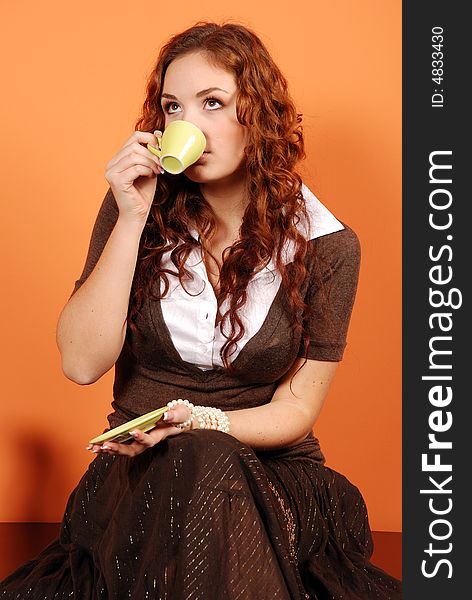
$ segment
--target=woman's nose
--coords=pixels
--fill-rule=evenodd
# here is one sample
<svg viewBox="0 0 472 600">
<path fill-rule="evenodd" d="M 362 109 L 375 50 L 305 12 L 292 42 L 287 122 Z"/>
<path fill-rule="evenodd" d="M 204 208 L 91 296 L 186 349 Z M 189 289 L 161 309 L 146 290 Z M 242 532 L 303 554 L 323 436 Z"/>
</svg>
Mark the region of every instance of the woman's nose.
<svg viewBox="0 0 472 600">
<path fill-rule="evenodd" d="M 190 108 L 186 108 L 181 111 L 179 115 L 179 120 L 184 120 L 191 123 L 203 131 L 203 120 L 196 110 Z"/>
</svg>

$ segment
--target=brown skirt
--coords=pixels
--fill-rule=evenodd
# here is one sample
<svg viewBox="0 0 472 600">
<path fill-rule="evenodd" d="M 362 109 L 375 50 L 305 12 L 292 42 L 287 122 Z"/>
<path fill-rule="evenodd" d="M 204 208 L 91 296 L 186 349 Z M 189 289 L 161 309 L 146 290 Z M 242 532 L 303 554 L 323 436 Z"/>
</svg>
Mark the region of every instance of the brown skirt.
<svg viewBox="0 0 472 600">
<path fill-rule="evenodd" d="M 401 597 L 400 582 L 370 563 L 372 543 L 365 504 L 358 490 L 343 476 L 323 465 L 315 442 L 311 439 L 294 448 L 257 453 L 230 435 L 216 431 L 196 430 L 169 438 L 135 458 L 97 456 L 69 498 L 59 537 L 34 560 L 22 566 L 0 584 L 0 600 L 126 600 L 308 600 L 397 600 Z"/>
</svg>

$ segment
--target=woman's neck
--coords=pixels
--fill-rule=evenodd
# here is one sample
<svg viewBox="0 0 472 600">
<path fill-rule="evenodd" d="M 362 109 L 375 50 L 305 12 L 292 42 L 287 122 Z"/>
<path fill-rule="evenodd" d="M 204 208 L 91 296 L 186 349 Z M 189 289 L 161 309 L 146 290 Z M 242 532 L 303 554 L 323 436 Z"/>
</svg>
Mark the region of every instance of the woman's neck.
<svg viewBox="0 0 472 600">
<path fill-rule="evenodd" d="M 215 217 L 217 230 L 215 236 L 221 239 L 235 237 L 239 231 L 247 205 L 246 184 L 245 180 L 239 179 L 230 181 L 201 184 L 200 189 L 205 199 L 213 210 Z"/>
</svg>

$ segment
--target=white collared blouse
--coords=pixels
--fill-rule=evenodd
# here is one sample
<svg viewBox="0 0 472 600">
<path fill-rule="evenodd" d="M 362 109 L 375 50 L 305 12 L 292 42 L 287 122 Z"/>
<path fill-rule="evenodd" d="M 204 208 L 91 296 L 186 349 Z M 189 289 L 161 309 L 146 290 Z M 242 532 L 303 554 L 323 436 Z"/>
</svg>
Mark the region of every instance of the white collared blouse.
<svg viewBox="0 0 472 600">
<path fill-rule="evenodd" d="M 195 365 L 203 370 L 213 369 L 217 366 L 222 366 L 220 351 L 227 340 L 219 326 L 215 326 L 217 314 L 217 301 L 203 261 L 200 249 L 196 247 L 189 256 L 185 267 L 193 274 L 193 280 L 185 283 L 185 290 L 176 276 L 169 276 L 169 291 L 161 301 L 162 313 L 174 345 L 183 360 Z M 272 260 L 266 267 L 254 275 L 247 286 L 247 301 L 238 313 L 244 325 L 244 335 L 238 343 L 232 358 L 234 360 L 247 343 L 261 329 L 281 283 L 281 277 Z M 344 229 L 343 225 L 303 183 L 302 193 L 306 203 L 308 222 L 300 222 L 297 227 L 308 241 Z M 285 249 L 284 263 L 288 264 L 293 260 L 294 249 L 289 243 Z M 176 269 L 170 260 L 170 252 L 162 257 L 163 268 Z M 224 313 L 227 308 L 227 300 L 220 309 Z"/>
</svg>

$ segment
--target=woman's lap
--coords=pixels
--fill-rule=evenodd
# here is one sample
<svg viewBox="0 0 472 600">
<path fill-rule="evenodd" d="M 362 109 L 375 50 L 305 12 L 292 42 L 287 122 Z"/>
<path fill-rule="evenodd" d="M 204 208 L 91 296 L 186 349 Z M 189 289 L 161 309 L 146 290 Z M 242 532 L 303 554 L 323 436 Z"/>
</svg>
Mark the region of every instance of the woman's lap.
<svg viewBox="0 0 472 600">
<path fill-rule="evenodd" d="M 357 578 L 371 552 L 371 541 L 365 506 L 359 492 L 341 475 L 311 460 L 264 459 L 233 437 L 217 431 L 199 430 L 172 437 L 136 458 L 99 456 L 93 461 L 69 499 L 58 540 L 43 552 L 42 559 L 18 571 L 3 583 L 1 599 L 14 598 L 19 591 L 35 586 L 36 592 L 24 598 L 65 598 L 71 592 L 82 599 L 160 598 L 209 600 L 216 598 L 263 600 L 269 598 L 292 599 L 315 597 L 313 589 L 308 597 L 302 584 L 322 587 L 335 584 L 324 572 L 329 567 L 330 553 L 342 551 L 347 576 Z M 399 598 L 392 593 L 379 598 Z"/>
</svg>

